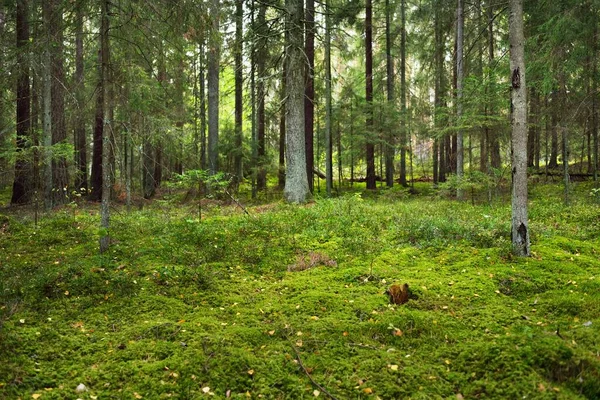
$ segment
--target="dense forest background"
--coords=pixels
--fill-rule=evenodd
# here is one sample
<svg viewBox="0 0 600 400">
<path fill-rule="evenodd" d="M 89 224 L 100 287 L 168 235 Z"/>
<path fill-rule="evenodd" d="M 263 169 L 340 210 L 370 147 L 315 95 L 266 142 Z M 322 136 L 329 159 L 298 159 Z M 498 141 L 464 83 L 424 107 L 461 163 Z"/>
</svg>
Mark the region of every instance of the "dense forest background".
<svg viewBox="0 0 600 400">
<path fill-rule="evenodd" d="M 254 198 L 272 189 L 284 189 L 286 177 L 296 181 L 297 171 L 306 170 L 308 188 L 290 200 L 303 200 L 314 190 L 330 192 L 357 181 L 366 181 L 367 188 L 397 183 L 406 186 L 417 178 L 437 184 L 448 181 L 458 187 L 491 186 L 509 177 L 511 110 L 507 2 L 497 0 L 468 2 L 387 0 L 306 2 L 252 1 L 46 1 L 22 0 L 3 3 L 0 13 L 2 75 L 0 79 L 0 188 L 12 188 L 11 203 L 18 204 L 38 202 L 48 208 L 73 201 L 74 196 L 100 200 L 104 181 L 113 190 L 112 198 L 130 202 L 133 197 L 152 198 L 165 181 L 194 182 L 218 174 L 235 192 L 242 184 Z M 598 29 L 600 3 L 590 0 L 534 1 L 524 3 L 528 102 L 528 165 L 531 174 L 598 176 Z M 285 143 L 287 125 L 289 137 L 299 137 L 298 143 Z"/>
</svg>

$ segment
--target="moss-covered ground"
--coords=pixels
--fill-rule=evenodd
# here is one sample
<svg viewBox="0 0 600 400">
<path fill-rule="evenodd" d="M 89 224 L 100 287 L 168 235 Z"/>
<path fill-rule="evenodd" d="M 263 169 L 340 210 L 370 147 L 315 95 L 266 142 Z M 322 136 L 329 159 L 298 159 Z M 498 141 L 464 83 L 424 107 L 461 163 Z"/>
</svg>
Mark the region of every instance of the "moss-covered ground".
<svg viewBox="0 0 600 400">
<path fill-rule="evenodd" d="M 338 399 L 469 398 L 515 399 L 600 398 L 600 208 L 589 196 L 591 185 L 578 184 L 569 207 L 562 204 L 560 187 L 542 184 L 532 190 L 530 208 L 533 257 L 520 259 L 510 256 L 510 207 L 505 200 L 491 205 L 475 205 L 421 195 L 407 197 L 399 189 L 376 195 L 349 194 L 333 199 L 319 199 L 301 207 L 279 203 L 249 207 L 249 217 L 235 206 L 213 206 L 199 223 L 194 205 L 162 200 L 130 213 L 117 206 L 113 211 L 110 254 L 98 257 L 98 218 L 96 204 L 67 207 L 42 216 L 36 227 L 31 211 L 7 209 L 0 214 L 0 399 L 65 399 L 256 398 L 275 399 L 328 398 L 328 393 Z M 403 306 L 390 305 L 384 292 L 392 283 L 409 283 L 416 297 Z"/>
</svg>

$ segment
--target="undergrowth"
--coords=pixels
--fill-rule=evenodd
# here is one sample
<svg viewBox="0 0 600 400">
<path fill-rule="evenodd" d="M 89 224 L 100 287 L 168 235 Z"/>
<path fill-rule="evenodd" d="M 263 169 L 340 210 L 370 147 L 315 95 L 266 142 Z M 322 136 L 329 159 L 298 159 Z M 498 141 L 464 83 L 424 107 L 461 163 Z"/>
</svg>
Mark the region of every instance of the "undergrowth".
<svg viewBox="0 0 600 400">
<path fill-rule="evenodd" d="M 130 213 L 120 209 L 113 214 L 110 253 L 98 256 L 98 214 L 93 206 L 59 210 L 42 218 L 37 226 L 27 212 L 11 212 L 0 217 L 0 398 L 89 399 L 120 398 L 260 398 L 289 399 L 327 397 L 323 388 L 337 398 L 425 399 L 434 398 L 600 398 L 600 210 L 583 185 L 573 191 L 571 206 L 562 205 L 559 186 L 539 185 L 532 194 L 530 211 L 533 257 L 516 259 L 510 253 L 510 208 L 505 204 L 475 205 L 425 196 L 408 196 L 399 191 L 367 196 L 356 193 L 295 207 L 279 203 L 248 208 L 249 217 L 233 205 L 206 209 L 200 222 L 194 208 L 162 201 Z M 390 305 L 384 291 L 392 284 L 408 282 L 416 298 L 402 306 Z"/>
</svg>

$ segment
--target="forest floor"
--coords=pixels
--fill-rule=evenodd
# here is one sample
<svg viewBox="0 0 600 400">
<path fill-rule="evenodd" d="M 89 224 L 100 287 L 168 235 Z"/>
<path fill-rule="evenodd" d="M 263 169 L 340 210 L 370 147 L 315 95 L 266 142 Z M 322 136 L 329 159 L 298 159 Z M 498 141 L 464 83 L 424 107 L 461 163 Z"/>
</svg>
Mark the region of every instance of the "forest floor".
<svg viewBox="0 0 600 400">
<path fill-rule="evenodd" d="M 533 257 L 515 259 L 510 252 L 510 205 L 505 199 L 490 205 L 475 205 L 424 195 L 407 195 L 399 188 L 372 196 L 352 193 L 333 199 L 319 199 L 303 207 L 277 203 L 248 207 L 249 216 L 234 205 L 205 207 L 202 222 L 197 220 L 197 204 L 178 202 L 176 198 L 160 200 L 129 213 L 118 205 L 113 211 L 110 254 L 98 256 L 99 220 L 96 203 L 66 206 L 34 222 L 30 210 L 0 210 L 0 399 L 80 399 L 239 398 L 294 399 L 306 398 L 373 399 L 489 398 L 504 399 L 600 398 L 600 207 L 590 195 L 590 183 L 574 185 L 571 205 L 563 206 L 560 186 L 539 184 L 531 190 L 530 214 Z M 418 297 L 403 305 L 391 305 L 384 291 L 392 284 L 407 282 Z"/>
</svg>

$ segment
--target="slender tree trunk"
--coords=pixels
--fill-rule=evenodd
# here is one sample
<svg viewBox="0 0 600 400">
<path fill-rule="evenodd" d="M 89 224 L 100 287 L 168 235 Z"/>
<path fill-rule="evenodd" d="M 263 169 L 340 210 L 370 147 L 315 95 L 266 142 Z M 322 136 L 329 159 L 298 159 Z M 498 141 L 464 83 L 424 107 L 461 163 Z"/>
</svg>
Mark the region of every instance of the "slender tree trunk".
<svg viewBox="0 0 600 400">
<path fill-rule="evenodd" d="M 562 142 L 563 175 L 564 191 L 564 199 L 565 205 L 569 205 L 569 157 L 570 155 L 567 122 L 564 113 L 560 118 L 560 126 L 559 128 L 561 132 Z M 568 110 L 568 103 L 565 71 L 561 70 L 559 74 L 559 101 L 561 110 Z"/>
<path fill-rule="evenodd" d="M 406 0 L 401 0 L 401 50 L 400 81 L 401 121 L 401 137 L 400 160 L 400 183 L 402 186 L 407 187 L 407 179 L 406 156 L 408 144 L 407 123 L 407 107 L 406 103 L 407 99 L 406 93 L 407 89 L 406 80 Z"/>
<path fill-rule="evenodd" d="M 530 90 L 529 103 L 530 110 L 529 115 L 529 119 L 530 123 L 528 132 L 527 151 L 527 167 L 533 168 L 535 164 L 535 152 L 536 146 L 537 126 L 537 122 L 538 114 L 536 100 L 537 100 L 535 88 L 532 87 Z"/>
<path fill-rule="evenodd" d="M 592 14 L 594 15 L 593 42 L 594 44 L 592 54 L 592 68 L 591 81 L 592 101 L 591 112 L 592 114 L 591 127 L 592 144 L 593 148 L 592 153 L 593 160 L 592 165 L 592 169 L 595 182 L 598 182 L 598 171 L 600 167 L 598 157 L 599 146 L 598 141 L 599 120 L 598 99 L 599 95 L 598 88 L 598 79 L 596 78 L 598 75 L 598 53 L 599 47 L 598 43 L 600 39 L 598 31 L 599 12 L 597 8 L 594 8 Z"/>
<path fill-rule="evenodd" d="M 301 203 L 306 201 L 310 195 L 306 166 L 306 158 L 304 136 L 305 131 L 304 124 L 304 84 L 303 23 L 302 0 L 286 0 L 286 7 L 289 13 L 286 28 L 288 39 L 286 57 L 287 67 L 286 86 L 287 92 L 286 115 L 286 181 L 284 191 L 284 197 L 287 202 L 294 203 Z"/>
<path fill-rule="evenodd" d="M 109 75 L 109 61 L 110 57 L 109 48 L 109 0 L 103 0 L 102 5 L 102 18 L 100 39 L 101 43 L 102 62 L 101 67 L 104 96 L 103 130 L 104 134 L 102 138 L 102 184 L 103 182 L 101 201 L 101 227 L 103 231 L 100 238 L 100 253 L 103 254 L 108 250 L 110 238 L 109 234 L 110 222 L 110 206 L 112 167 L 110 160 L 110 135 L 112 120 L 111 122 L 109 113 L 111 108 L 109 95 L 110 91 L 108 79 Z"/>
<path fill-rule="evenodd" d="M 315 99 L 314 84 L 314 56 L 315 24 L 314 16 L 315 12 L 314 0 L 306 0 L 305 13 L 305 55 L 306 59 L 305 96 L 304 102 L 305 112 L 305 132 L 306 164 L 308 182 L 311 193 L 314 192 L 314 103 Z"/>
<path fill-rule="evenodd" d="M 392 47 L 391 26 L 390 19 L 392 12 L 390 5 L 390 0 L 385 0 L 386 14 L 385 16 L 386 20 L 385 30 L 386 40 L 386 71 L 387 97 L 388 105 L 387 120 L 391 119 L 391 111 L 395 109 L 394 104 L 394 68 L 392 54 Z M 387 141 L 385 149 L 385 167 L 386 185 L 393 188 L 394 180 L 394 167 L 395 149 L 394 126 L 389 120 L 386 127 L 387 131 Z M 404 8 L 404 0 L 402 0 L 402 5 Z M 405 48 L 401 47 L 401 52 Z M 404 34 L 404 26 L 402 28 Z M 404 57 L 404 52 L 401 56 Z"/>
<path fill-rule="evenodd" d="M 154 179 L 155 162 L 154 153 L 154 149 L 151 142 L 150 143 L 150 138 L 145 135 L 143 144 L 142 167 L 143 171 L 142 176 L 143 196 L 145 199 L 149 199 L 154 196 L 156 187 Z"/>
<path fill-rule="evenodd" d="M 281 97 L 279 133 L 279 139 L 278 180 L 278 185 L 279 189 L 283 190 L 285 186 L 285 147 L 286 125 L 286 81 L 286 62 L 284 62 L 282 79 L 281 84 Z"/>
<path fill-rule="evenodd" d="M 338 113 L 337 124 L 337 133 L 336 137 L 337 141 L 337 150 L 338 182 L 338 186 L 341 190 L 342 186 L 343 171 L 342 166 L 343 166 L 342 161 L 342 157 L 341 128 L 341 124 L 339 115 Z"/>
<path fill-rule="evenodd" d="M 200 168 L 206 171 L 208 162 L 207 161 L 207 120 L 206 116 L 207 110 L 206 81 L 205 70 L 205 53 L 204 42 L 200 42 L 200 47 L 199 85 L 200 107 Z"/>
<path fill-rule="evenodd" d="M 514 253 L 519 256 L 530 256 L 530 234 L 528 226 L 527 179 L 527 96 L 525 73 L 524 46 L 525 42 L 523 30 L 523 7 L 522 0 L 509 0 L 509 29 L 510 51 L 510 64 L 512 88 L 511 92 L 512 114 L 512 240 Z"/>
<path fill-rule="evenodd" d="M 212 25 L 210 30 L 209 43 L 208 70 L 208 163 L 208 167 L 210 174 L 216 174 L 219 168 L 218 163 L 219 120 L 219 73 L 220 51 L 220 34 L 219 30 L 220 22 L 220 4 L 219 0 L 211 0 L 210 7 L 210 12 Z"/>
<path fill-rule="evenodd" d="M 464 21 L 463 0 L 458 0 L 457 15 L 457 51 L 456 55 L 457 97 L 456 114 L 457 112 L 457 124 L 460 126 L 462 122 L 463 104 L 462 106 L 464 70 L 463 63 Z M 459 182 L 457 190 L 457 199 L 462 201 L 464 194 L 461 184 L 464 174 L 463 167 L 464 163 L 463 156 L 464 151 L 463 138 L 463 132 L 460 127 L 457 133 L 456 162 L 456 169 L 457 177 Z"/>
<path fill-rule="evenodd" d="M 256 111 L 257 107 L 256 96 L 257 92 L 256 87 L 256 75 L 257 53 L 257 45 L 255 40 L 253 40 L 250 52 L 250 86 L 251 108 L 251 136 L 252 158 L 252 168 L 251 191 L 252 199 L 256 199 L 257 194 L 258 155 L 257 124 Z M 256 30 L 255 13 L 255 1 L 252 0 L 251 7 L 251 25 L 253 30 Z"/>
<path fill-rule="evenodd" d="M 491 84 L 492 78 L 492 74 L 491 72 L 495 64 L 494 45 L 494 0 L 488 0 L 487 8 L 488 22 L 488 58 L 489 64 L 488 64 L 490 72 L 489 81 Z M 498 135 L 494 130 L 488 128 L 488 134 L 490 158 L 491 167 L 495 169 L 500 169 L 502 164 L 500 153 L 500 145 Z M 488 107 L 489 115 L 494 115 L 495 111 L 492 102 L 490 102 Z"/>
<path fill-rule="evenodd" d="M 442 84 L 443 74 L 443 45 L 440 4 L 439 0 L 435 3 L 434 26 L 434 40 L 435 46 L 434 51 L 435 81 L 434 90 L 434 103 L 435 107 L 434 114 L 434 123 L 437 131 L 441 128 L 441 110 L 443 102 Z M 439 182 L 443 182 L 444 173 L 442 172 L 444 168 L 443 163 L 443 152 L 444 154 L 443 144 L 444 140 L 436 138 L 433 144 L 433 182 L 435 186 Z"/>
<path fill-rule="evenodd" d="M 11 201 L 12 204 L 25 204 L 30 202 L 33 196 L 33 182 L 31 162 L 27 160 L 27 155 L 23 154 L 30 147 L 29 142 L 32 138 L 31 131 L 31 100 L 29 58 L 25 50 L 29 44 L 29 9 L 27 0 L 17 0 L 16 5 L 16 28 L 17 50 L 17 61 L 20 67 L 17 77 L 16 122 L 16 128 L 17 134 L 16 143 L 17 159 L 15 165 L 15 173 Z"/>
<path fill-rule="evenodd" d="M 366 92 L 367 113 L 366 120 L 366 161 L 367 165 L 366 182 L 367 189 L 372 190 L 376 190 L 375 163 L 375 156 L 374 145 L 372 137 L 374 133 L 373 130 L 374 125 L 373 116 L 373 64 L 372 37 L 372 0 L 366 0 L 365 15 L 365 70 Z"/>
<path fill-rule="evenodd" d="M 333 165 L 332 152 L 333 148 L 332 143 L 332 96 L 331 73 L 331 29 L 330 6 L 330 0 L 325 0 L 325 86 L 326 84 L 325 93 L 326 98 L 325 113 L 325 129 L 326 163 L 326 192 L 328 196 L 332 196 L 333 180 Z"/>
<path fill-rule="evenodd" d="M 267 46 L 266 17 L 266 12 L 267 6 L 265 2 L 261 2 L 258 15 L 259 43 L 257 66 L 258 79 L 257 90 L 258 103 L 257 106 L 257 155 L 257 190 L 261 191 L 265 191 L 267 187 L 266 176 L 266 158 L 266 147 L 265 132 L 266 126 L 265 103 L 266 92 L 265 90 L 266 68 L 266 60 L 268 56 Z"/>
<path fill-rule="evenodd" d="M 76 49 L 75 74 L 75 93 L 77 104 L 77 112 L 74 131 L 75 153 L 75 163 L 77 167 L 77 172 L 75 182 L 75 188 L 80 194 L 85 195 L 88 187 L 87 172 L 87 142 L 85 128 L 85 80 L 84 71 L 83 20 L 84 16 L 82 4 L 79 4 L 76 12 L 75 45 Z"/>
<path fill-rule="evenodd" d="M 58 0 L 47 0 L 50 14 L 50 33 L 52 44 L 51 56 L 52 72 L 52 145 L 65 143 L 67 137 L 65 115 L 65 75 L 63 62 L 64 54 L 63 19 L 61 6 Z M 68 192 L 69 181 L 66 156 L 58 155 L 53 158 L 52 164 L 53 182 L 53 197 L 52 201 L 53 205 L 64 204 L 69 201 Z"/>
<path fill-rule="evenodd" d="M 104 100 L 105 92 L 104 88 L 105 84 L 102 71 L 103 58 L 102 49 L 102 36 L 100 36 L 98 56 L 98 82 L 96 88 L 96 98 L 95 119 L 93 139 L 92 169 L 90 178 L 91 190 L 89 199 L 93 201 L 99 201 L 102 196 L 102 190 L 103 186 L 102 182 L 103 174 L 102 168 L 104 125 L 104 112 L 105 102 Z"/>
<path fill-rule="evenodd" d="M 234 171 L 237 187 L 243 178 L 242 161 L 243 151 L 242 153 L 243 133 L 243 63 L 242 59 L 243 45 L 243 0 L 235 0 L 236 10 L 236 31 L 234 55 L 235 69 L 235 140 Z"/>
<path fill-rule="evenodd" d="M 53 204 L 53 178 L 52 161 L 53 157 L 52 146 L 52 125 L 54 121 L 52 117 L 52 75 L 53 71 L 52 64 L 52 43 L 50 23 L 51 13 L 50 2 L 43 3 L 42 12 L 43 15 L 46 46 L 43 53 L 43 140 L 44 156 L 43 157 L 44 169 L 43 185 L 44 189 L 44 205 L 46 210 L 52 209 Z"/>
<path fill-rule="evenodd" d="M 552 113 L 551 120 L 552 131 L 551 132 L 551 142 L 550 157 L 549 161 L 548 168 L 553 169 L 559 168 L 558 167 L 558 123 L 559 119 L 558 114 L 560 111 L 556 104 L 555 104 L 557 100 L 555 96 L 552 100 L 550 108 Z"/>
</svg>

